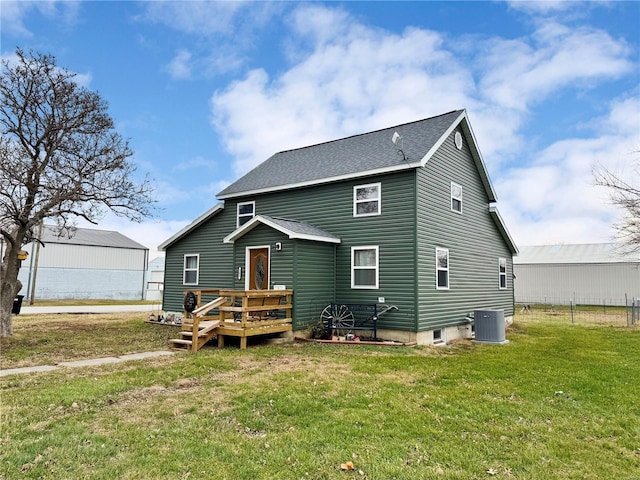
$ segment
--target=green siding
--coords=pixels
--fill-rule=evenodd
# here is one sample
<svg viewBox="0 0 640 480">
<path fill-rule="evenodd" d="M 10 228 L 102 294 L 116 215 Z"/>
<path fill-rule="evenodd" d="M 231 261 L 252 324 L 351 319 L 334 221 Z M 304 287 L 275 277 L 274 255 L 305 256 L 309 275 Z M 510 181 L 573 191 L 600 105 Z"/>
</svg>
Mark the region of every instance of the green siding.
<svg viewBox="0 0 640 480">
<path fill-rule="evenodd" d="M 342 238 L 342 243 L 336 246 L 335 299 L 327 298 L 329 302 L 333 300 L 348 303 L 376 303 L 379 297 L 385 297 L 386 303 L 398 306 L 399 312 L 390 312 L 379 320 L 380 327 L 415 331 L 415 286 L 416 282 L 414 241 L 415 235 L 415 193 L 413 188 L 415 172 L 411 170 L 398 173 L 332 183 L 303 189 L 295 189 L 227 201 L 225 208 L 234 211 L 237 201 L 256 200 L 256 214 L 304 221 Z M 379 245 L 380 267 L 379 289 L 351 289 L 351 246 Z M 353 186 L 381 181 L 382 214 L 377 216 L 353 218 Z M 328 276 L 333 273 L 333 264 L 320 262 L 316 265 L 321 269 L 316 283 L 307 288 L 299 276 L 306 270 L 299 269 L 294 287 L 296 300 L 300 301 L 299 295 L 310 298 L 317 294 L 320 281 L 334 283 Z M 307 303 L 306 311 L 302 310 L 303 322 L 307 321 L 312 303 Z M 323 286 L 321 290 L 328 293 L 328 287 Z"/>
<path fill-rule="evenodd" d="M 270 285 L 281 284 L 294 290 L 294 330 L 304 328 L 320 315 L 322 308 L 332 301 L 351 303 L 376 303 L 379 297 L 384 297 L 387 304 L 400 308 L 380 318 L 379 327 L 399 330 L 422 331 L 460 324 L 466 315 L 479 308 L 504 308 L 506 316 L 513 313 L 512 255 L 489 214 L 487 195 L 466 142 L 462 150 L 455 149 L 452 133 L 424 168 L 228 200 L 223 211 L 167 249 L 165 296 L 165 309 L 182 309 L 182 262 L 184 253 L 200 253 L 200 286 L 245 288 L 245 256 L 247 246 L 270 246 Z M 305 240 L 295 240 L 265 225 L 259 225 L 231 244 L 222 244 L 222 238 L 236 229 L 236 204 L 255 200 L 256 214 L 307 222 L 340 238 L 342 242 L 338 245 Z M 379 289 L 351 289 L 351 246 L 379 246 Z M 353 218 L 353 186 L 381 182 L 382 215 Z M 450 249 L 450 290 L 442 291 L 435 288 L 435 246 Z M 463 214 L 450 210 L 450 181 L 463 186 Z M 499 290 L 498 257 L 507 258 L 507 290 Z M 282 251 L 274 251 L 275 242 L 282 242 Z M 237 267 L 242 267 L 242 279 L 237 279 Z"/>
<path fill-rule="evenodd" d="M 295 266 L 294 317 L 294 329 L 307 328 L 318 320 L 322 309 L 332 302 L 334 297 L 335 281 L 334 259 L 336 246 L 331 244 L 301 240 L 296 240 L 295 245 Z"/>
<path fill-rule="evenodd" d="M 268 246 L 270 249 L 270 258 L 269 285 L 271 289 L 275 284 L 285 285 L 289 288 L 293 288 L 293 258 L 294 252 L 290 241 L 287 236 L 265 225 L 259 225 L 235 241 L 234 246 L 234 272 L 242 266 L 242 278 L 239 279 L 234 275 L 234 288 L 244 290 L 246 286 L 245 284 L 246 274 L 246 251 L 247 247 L 264 247 Z M 282 251 L 276 251 L 274 247 L 275 242 L 282 242 L 283 246 Z"/>
<path fill-rule="evenodd" d="M 216 214 L 197 228 L 168 247 L 165 254 L 165 271 L 163 299 L 163 310 L 168 311 L 183 311 L 183 291 L 187 289 L 208 288 L 229 288 L 233 281 L 233 265 L 232 261 L 233 247 L 229 244 L 223 244 L 222 239 L 235 228 L 235 206 L 232 212 L 226 208 Z M 199 277 L 199 282 L 197 286 L 183 286 L 183 263 L 185 254 L 200 254 Z"/>
<path fill-rule="evenodd" d="M 247 247 L 270 246 L 270 287 L 281 285 L 294 289 L 293 302 L 294 308 L 292 313 L 294 330 L 306 329 L 318 316 L 323 307 L 332 302 L 335 276 L 333 268 L 334 254 L 333 244 L 302 240 L 292 240 L 280 232 L 264 225 L 259 225 L 234 242 L 234 268 L 243 267 L 242 279 L 234 279 L 234 288 L 244 289 L 246 272 L 245 267 Z M 280 251 L 275 250 L 274 246 L 277 241 L 283 245 Z"/>
<path fill-rule="evenodd" d="M 489 214 L 487 196 L 465 140 L 462 150 L 455 148 L 453 132 L 423 169 L 418 169 L 418 230 L 417 243 L 420 260 L 418 264 L 418 318 L 419 330 L 427 330 L 457 324 L 464 320 L 465 315 L 481 308 L 503 308 L 506 315 L 513 315 L 513 294 L 512 255 Z M 435 247 L 449 248 L 449 290 L 437 290 L 435 286 Z M 462 214 L 450 210 L 450 185 L 452 181 L 463 187 L 463 201 Z M 499 290 L 498 257 L 507 258 L 507 290 Z"/>
</svg>

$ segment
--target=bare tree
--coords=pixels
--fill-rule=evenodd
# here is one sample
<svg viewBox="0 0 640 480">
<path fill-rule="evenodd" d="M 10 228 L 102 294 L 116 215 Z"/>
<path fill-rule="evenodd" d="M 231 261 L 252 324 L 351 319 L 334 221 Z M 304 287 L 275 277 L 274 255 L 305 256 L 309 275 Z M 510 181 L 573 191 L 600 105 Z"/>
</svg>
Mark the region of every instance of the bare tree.
<svg viewBox="0 0 640 480">
<path fill-rule="evenodd" d="M 610 198 L 612 203 L 622 208 L 625 213 L 624 217 L 616 227 L 625 250 L 629 252 L 640 252 L 640 187 L 636 186 L 604 167 L 600 166 L 594 170 L 595 184 L 606 187 L 610 190 Z M 636 160 L 638 161 L 633 173 L 635 180 L 640 179 L 640 160 Z"/>
<path fill-rule="evenodd" d="M 0 268 L 0 336 L 12 335 L 11 311 L 14 298 L 22 287 L 18 277 L 20 267 L 19 252 L 24 245 L 34 240 L 38 225 L 47 219 L 55 223 L 61 231 L 73 227 L 80 218 L 96 224 L 107 210 L 138 222 L 153 213 L 154 204 L 149 178 L 136 182 L 134 178 L 135 166 L 129 161 L 133 153 L 128 144 L 114 129 L 114 122 L 107 112 L 107 104 L 98 93 L 90 91 L 74 82 L 75 73 L 58 67 L 53 56 L 32 52 L 28 54 L 18 48 L 16 61 L 3 60 L 0 66 L 0 224 L 0 239 L 4 245 L 4 254 Z"/>
</svg>

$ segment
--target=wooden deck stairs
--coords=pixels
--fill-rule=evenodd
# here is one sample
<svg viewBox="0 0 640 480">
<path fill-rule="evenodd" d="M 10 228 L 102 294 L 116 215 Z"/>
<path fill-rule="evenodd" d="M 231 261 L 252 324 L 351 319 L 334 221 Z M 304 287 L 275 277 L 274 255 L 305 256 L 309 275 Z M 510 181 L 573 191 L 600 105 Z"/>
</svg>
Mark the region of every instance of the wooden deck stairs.
<svg viewBox="0 0 640 480">
<path fill-rule="evenodd" d="M 197 351 L 213 338 L 217 337 L 218 347 L 223 348 L 226 336 L 239 337 L 241 350 L 247 348 L 247 337 L 252 336 L 288 332 L 292 331 L 292 290 L 257 290 L 201 289 L 189 292 L 196 296 L 196 305 L 200 305 L 204 295 L 209 297 L 216 296 L 214 300 L 196 308 L 190 313 L 184 312 L 182 321 L 181 338 L 170 340 L 170 346 L 175 349 L 185 349 L 191 351 Z M 210 312 L 216 308 L 218 312 Z"/>
<path fill-rule="evenodd" d="M 226 297 L 219 297 L 214 300 L 196 309 L 191 313 L 189 318 L 185 315 L 183 318 L 182 329 L 180 333 L 182 338 L 170 340 L 171 347 L 176 349 L 181 348 L 194 351 L 201 349 L 204 345 L 216 335 L 216 331 L 220 324 L 220 320 L 199 320 L 211 310 L 220 306 L 226 302 Z"/>
</svg>

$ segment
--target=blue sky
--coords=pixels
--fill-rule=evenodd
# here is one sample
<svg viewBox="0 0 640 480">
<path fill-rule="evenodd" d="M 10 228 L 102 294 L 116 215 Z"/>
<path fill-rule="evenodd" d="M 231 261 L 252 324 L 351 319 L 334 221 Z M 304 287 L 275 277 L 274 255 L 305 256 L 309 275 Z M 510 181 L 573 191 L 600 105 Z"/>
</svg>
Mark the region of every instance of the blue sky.
<svg viewBox="0 0 640 480">
<path fill-rule="evenodd" d="M 634 168 L 640 149 L 640 2 L 247 2 L 1 2 L 1 55 L 11 58 L 16 47 L 54 54 L 59 65 L 78 73 L 77 81 L 104 97 L 120 133 L 130 139 L 139 171 L 154 177 L 160 209 L 159 218 L 137 225 L 107 215 L 97 228 L 118 230 L 152 249 L 218 202 L 214 195 L 241 175 L 276 152 L 417 120 L 465 107 L 498 197 L 498 208 L 518 245 L 607 242 L 616 234 L 610 225 L 621 217 L 603 189 L 593 185 L 592 168 L 600 163 L 633 182 L 640 182 Z"/>
</svg>

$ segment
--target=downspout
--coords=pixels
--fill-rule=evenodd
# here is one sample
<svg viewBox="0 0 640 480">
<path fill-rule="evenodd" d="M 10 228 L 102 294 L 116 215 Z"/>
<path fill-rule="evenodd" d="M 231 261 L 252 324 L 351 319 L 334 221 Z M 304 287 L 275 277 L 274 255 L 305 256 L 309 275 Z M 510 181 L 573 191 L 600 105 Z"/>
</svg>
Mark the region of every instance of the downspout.
<svg viewBox="0 0 640 480">
<path fill-rule="evenodd" d="M 419 330 L 420 306 L 419 296 L 420 284 L 420 274 L 418 266 L 419 262 L 419 257 L 418 234 L 419 228 L 418 224 L 419 220 L 418 215 L 419 207 L 418 209 L 419 197 L 419 171 L 415 168 L 413 177 L 414 181 L 414 233 L 414 273 L 415 277 L 414 288 L 414 317 L 413 321 L 414 325 L 414 332 L 411 334 L 415 335 L 415 340 L 417 340 L 418 330 Z"/>
<path fill-rule="evenodd" d="M 333 286 L 332 299 L 332 303 L 336 303 L 336 290 L 337 260 L 337 244 L 333 244 L 334 249 L 333 264 Z"/>
</svg>

